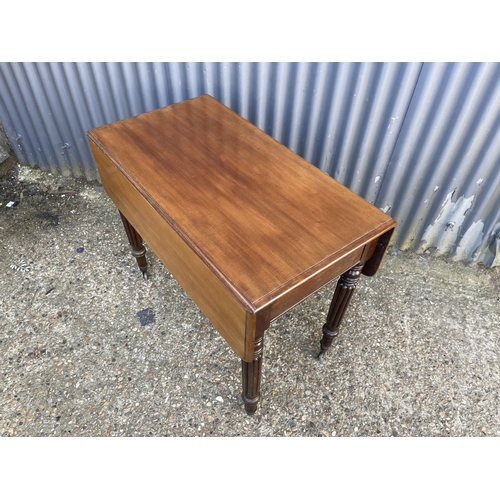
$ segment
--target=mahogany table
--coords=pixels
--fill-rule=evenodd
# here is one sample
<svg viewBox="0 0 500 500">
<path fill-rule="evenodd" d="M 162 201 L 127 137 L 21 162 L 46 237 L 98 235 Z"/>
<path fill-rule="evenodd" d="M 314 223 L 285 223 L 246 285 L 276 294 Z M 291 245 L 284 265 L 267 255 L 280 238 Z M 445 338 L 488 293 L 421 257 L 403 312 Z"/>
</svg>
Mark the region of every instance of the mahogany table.
<svg viewBox="0 0 500 500">
<path fill-rule="evenodd" d="M 242 361 L 243 400 L 247 414 L 255 413 L 259 401 L 264 335 L 271 321 L 290 309 L 340 275 L 323 331 L 320 354 L 327 349 L 336 335 L 360 274 L 375 275 L 396 225 L 393 219 L 288 149 L 210 96 L 205 95 L 90 130 L 88 138 L 104 189 L 118 208 L 135 258 L 144 274 L 147 268 L 143 238 Z"/>
</svg>

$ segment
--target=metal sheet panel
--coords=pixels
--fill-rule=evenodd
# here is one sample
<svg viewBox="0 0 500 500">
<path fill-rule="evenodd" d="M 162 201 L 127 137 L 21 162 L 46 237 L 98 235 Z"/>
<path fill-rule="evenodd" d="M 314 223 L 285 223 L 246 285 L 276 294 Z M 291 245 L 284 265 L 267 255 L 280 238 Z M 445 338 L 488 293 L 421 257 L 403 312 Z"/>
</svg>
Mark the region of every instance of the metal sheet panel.
<svg viewBox="0 0 500 500">
<path fill-rule="evenodd" d="M 206 93 L 210 94 L 299 154 L 393 216 L 399 223 L 393 242 L 402 248 L 422 251 L 432 246 L 442 253 L 453 253 L 457 259 L 495 265 L 500 264 L 500 214 L 500 64 L 468 63 L 157 63 L 0 63 L 0 118 L 20 161 L 66 175 L 96 179 L 97 173 L 84 135 L 88 129 Z"/>
<path fill-rule="evenodd" d="M 380 192 L 376 200 L 377 206 L 387 209 L 400 224 L 396 234 L 396 241 L 399 247 L 422 251 L 428 248 L 436 248 L 438 253 L 454 253 L 457 259 L 483 262 L 491 266 L 494 256 L 487 251 L 495 236 L 496 226 L 500 221 L 500 64 L 473 63 L 424 64 Z"/>
</svg>

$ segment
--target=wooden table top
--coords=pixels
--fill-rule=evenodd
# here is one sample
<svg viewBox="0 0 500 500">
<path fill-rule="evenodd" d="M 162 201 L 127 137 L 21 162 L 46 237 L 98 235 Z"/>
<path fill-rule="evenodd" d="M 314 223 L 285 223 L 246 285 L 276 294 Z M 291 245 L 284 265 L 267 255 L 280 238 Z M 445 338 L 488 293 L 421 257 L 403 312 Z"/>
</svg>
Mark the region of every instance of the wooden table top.
<svg viewBox="0 0 500 500">
<path fill-rule="evenodd" d="M 89 137 L 180 236 L 245 305 L 254 309 L 262 306 L 356 248 L 379 236 L 395 225 L 393 219 L 288 149 L 210 96 L 205 95 L 94 129 L 89 132 Z"/>
</svg>

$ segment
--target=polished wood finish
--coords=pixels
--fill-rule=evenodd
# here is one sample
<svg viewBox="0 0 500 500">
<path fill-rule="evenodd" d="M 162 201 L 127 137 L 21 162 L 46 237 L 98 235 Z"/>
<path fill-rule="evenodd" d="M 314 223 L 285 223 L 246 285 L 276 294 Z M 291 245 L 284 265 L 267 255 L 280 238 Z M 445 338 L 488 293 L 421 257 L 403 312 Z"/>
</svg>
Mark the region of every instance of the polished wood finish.
<svg viewBox="0 0 500 500">
<path fill-rule="evenodd" d="M 260 399 L 260 390 L 264 343 L 264 332 L 269 327 L 270 321 L 270 309 L 259 315 L 250 315 L 246 318 L 249 323 L 247 326 L 247 331 L 255 331 L 255 338 L 253 348 L 253 357 L 251 361 L 242 360 L 242 383 L 243 387 L 242 398 L 244 403 L 244 407 L 247 414 L 252 415 L 256 411 L 258 403 Z"/>
<path fill-rule="evenodd" d="M 142 238 L 139 234 L 126 218 L 121 212 L 119 212 L 122 220 L 123 225 L 125 230 L 130 244 L 132 248 L 132 255 L 136 258 L 138 265 L 144 276 L 146 275 L 147 271 L 146 250 L 143 244 Z"/>
<path fill-rule="evenodd" d="M 104 188 L 124 216 L 158 256 L 244 363 L 243 377 L 245 408 L 251 413 L 257 405 L 262 359 L 263 335 L 272 320 L 357 264 L 369 263 L 377 250 L 382 237 L 396 225 L 391 218 L 233 112 L 211 97 L 206 95 L 88 131 L 88 137 Z"/>
<path fill-rule="evenodd" d="M 383 234 L 377 241 L 377 246 L 374 248 L 372 256 L 370 258 L 363 267 L 362 273 L 367 276 L 372 276 L 376 274 L 385 254 L 394 231 L 394 228 L 393 228 Z"/>
<path fill-rule="evenodd" d="M 242 398 L 244 402 L 245 411 L 249 414 L 253 414 L 257 409 L 258 402 L 260 398 L 260 388 L 262 368 L 262 363 L 264 343 L 263 333 L 254 341 L 254 355 L 253 360 L 249 362 L 242 360 L 242 383 L 243 387 Z"/>
<path fill-rule="evenodd" d="M 357 264 L 339 278 L 332 300 L 327 317 L 327 321 L 323 327 L 323 336 L 320 345 L 320 356 L 331 346 L 333 339 L 339 334 L 339 329 L 355 288 L 359 280 L 363 264 Z"/>
<path fill-rule="evenodd" d="M 91 143 L 91 148 L 99 170 L 101 180 L 108 194 L 119 210 L 135 228 L 138 228 L 151 249 L 164 264 L 175 278 L 232 348 L 238 356 L 249 361 L 253 359 L 253 340 L 248 354 L 246 342 L 247 311 L 244 305 L 237 298 L 197 255 L 169 224 L 138 191 L 104 154 L 101 150 Z"/>
</svg>

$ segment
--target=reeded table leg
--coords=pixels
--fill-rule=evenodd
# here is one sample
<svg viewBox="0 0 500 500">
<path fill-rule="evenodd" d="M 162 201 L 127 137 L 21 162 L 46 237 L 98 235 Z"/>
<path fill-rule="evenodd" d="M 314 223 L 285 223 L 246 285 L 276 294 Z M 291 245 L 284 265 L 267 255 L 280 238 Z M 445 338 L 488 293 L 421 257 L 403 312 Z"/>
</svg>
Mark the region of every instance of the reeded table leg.
<svg viewBox="0 0 500 500">
<path fill-rule="evenodd" d="M 263 334 L 255 340 L 254 355 L 253 361 L 249 362 L 242 360 L 242 373 L 243 391 L 242 396 L 247 414 L 251 415 L 256 412 L 258 403 L 260 399 L 260 391 L 262 367 L 263 343 L 264 339 Z"/>
<path fill-rule="evenodd" d="M 145 255 L 146 254 L 146 250 L 143 244 L 142 238 L 139 234 L 122 213 L 120 211 L 120 215 L 128 238 L 130 244 L 132 248 L 132 254 L 136 259 L 140 269 L 143 273 L 143 277 L 146 277 L 147 267 L 147 263 Z"/>
<path fill-rule="evenodd" d="M 327 321 L 323 327 L 323 335 L 320 346 L 321 348 L 319 355 L 320 357 L 331 345 L 334 337 L 338 335 L 341 323 L 350 301 L 354 290 L 359 280 L 363 264 L 358 264 L 345 273 L 340 277 L 335 290 L 327 317 Z"/>
</svg>

